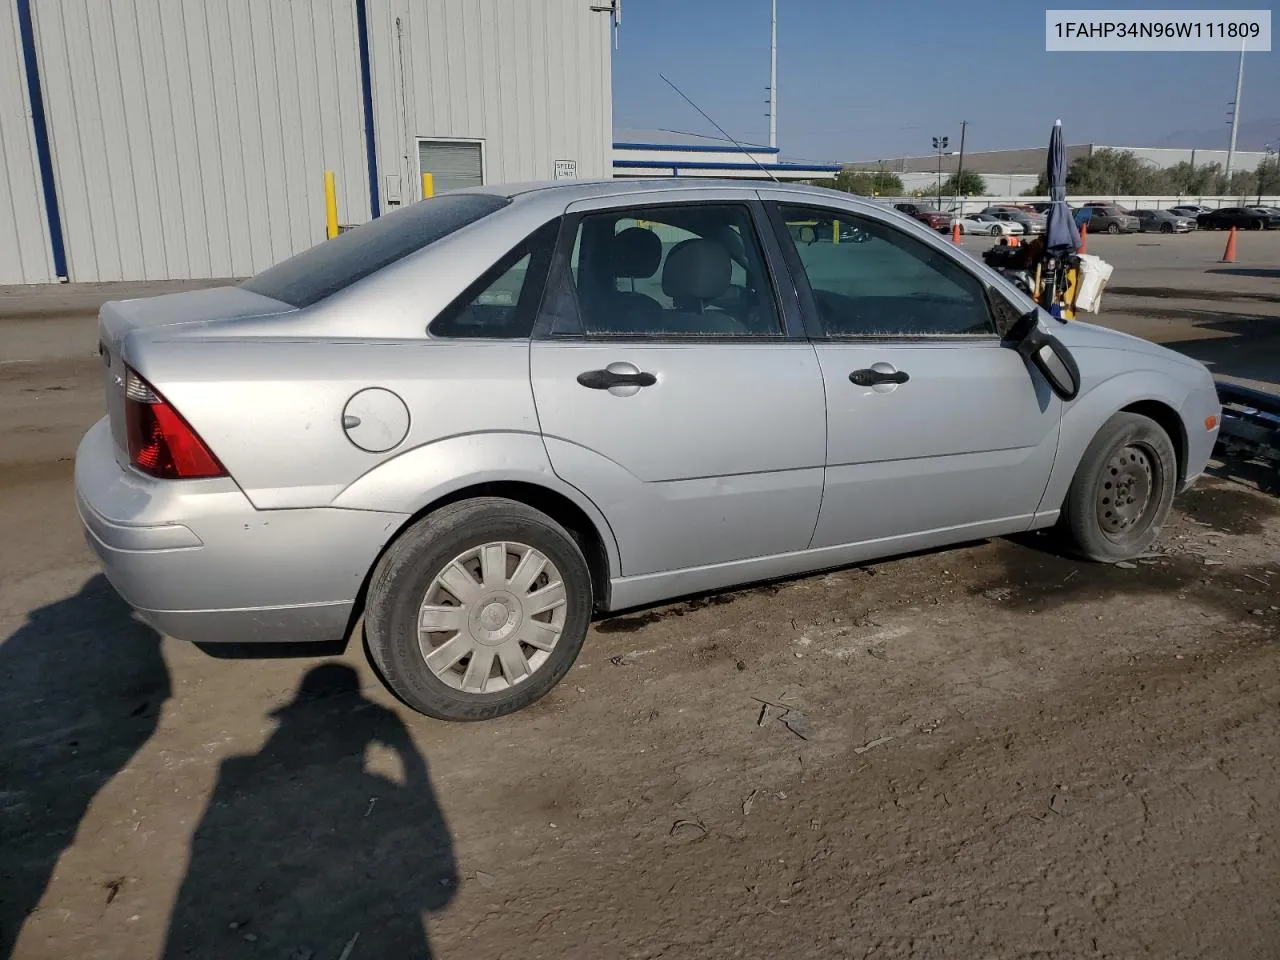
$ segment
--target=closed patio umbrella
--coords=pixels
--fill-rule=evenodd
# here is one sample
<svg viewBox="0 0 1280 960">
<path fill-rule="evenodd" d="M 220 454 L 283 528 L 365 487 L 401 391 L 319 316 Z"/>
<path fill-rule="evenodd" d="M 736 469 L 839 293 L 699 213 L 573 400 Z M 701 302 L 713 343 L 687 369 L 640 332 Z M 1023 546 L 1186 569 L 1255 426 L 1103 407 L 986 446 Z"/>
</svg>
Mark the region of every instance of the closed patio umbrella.
<svg viewBox="0 0 1280 960">
<path fill-rule="evenodd" d="M 1047 172 L 1051 203 L 1047 215 L 1045 242 L 1047 252 L 1053 256 L 1062 256 L 1076 251 L 1080 246 L 1080 236 L 1072 212 L 1066 203 L 1066 154 L 1060 118 L 1053 127 L 1048 151 Z"/>
</svg>

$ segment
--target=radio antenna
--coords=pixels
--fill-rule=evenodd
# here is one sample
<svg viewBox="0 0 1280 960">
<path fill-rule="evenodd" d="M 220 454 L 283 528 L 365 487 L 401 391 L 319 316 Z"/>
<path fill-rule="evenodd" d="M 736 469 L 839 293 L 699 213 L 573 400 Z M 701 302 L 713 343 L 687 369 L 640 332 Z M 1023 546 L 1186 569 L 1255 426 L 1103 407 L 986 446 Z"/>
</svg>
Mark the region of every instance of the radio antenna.
<svg viewBox="0 0 1280 960">
<path fill-rule="evenodd" d="M 691 99 L 663 74 L 659 73 L 660 78 L 709 122 L 728 140 L 742 152 L 746 154 L 760 170 L 776 183 L 780 182 L 774 174 L 769 170 L 744 146 L 730 135 Z"/>
</svg>

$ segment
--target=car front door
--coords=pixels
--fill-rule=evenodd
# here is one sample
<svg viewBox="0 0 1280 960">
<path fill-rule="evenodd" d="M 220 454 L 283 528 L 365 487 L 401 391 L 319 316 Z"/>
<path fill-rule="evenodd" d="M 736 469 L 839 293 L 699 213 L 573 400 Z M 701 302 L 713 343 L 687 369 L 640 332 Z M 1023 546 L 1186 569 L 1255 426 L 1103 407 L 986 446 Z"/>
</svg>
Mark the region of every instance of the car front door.
<svg viewBox="0 0 1280 960">
<path fill-rule="evenodd" d="M 777 250 L 753 191 L 715 188 L 697 191 L 697 203 L 688 191 L 644 192 L 624 207 L 616 196 L 571 205 L 531 351 L 531 380 L 541 428 L 554 472 L 589 496 L 607 517 L 618 543 L 624 577 L 699 567 L 803 550 L 811 539 L 821 499 L 826 439 L 823 383 L 814 348 L 805 337 L 792 289 L 781 300 L 766 258 L 765 243 Z"/>
<path fill-rule="evenodd" d="M 762 191 L 793 272 L 820 363 L 826 392 L 828 432 L 825 490 L 813 548 L 878 541 L 887 552 L 1027 529 L 1036 513 L 1056 454 L 1061 404 L 1045 380 L 997 335 L 983 282 L 940 243 L 926 240 L 877 217 L 794 202 L 794 194 Z M 854 220 L 868 239 L 855 245 L 787 245 L 785 224 L 801 219 L 816 223 L 819 236 L 830 219 Z"/>
</svg>

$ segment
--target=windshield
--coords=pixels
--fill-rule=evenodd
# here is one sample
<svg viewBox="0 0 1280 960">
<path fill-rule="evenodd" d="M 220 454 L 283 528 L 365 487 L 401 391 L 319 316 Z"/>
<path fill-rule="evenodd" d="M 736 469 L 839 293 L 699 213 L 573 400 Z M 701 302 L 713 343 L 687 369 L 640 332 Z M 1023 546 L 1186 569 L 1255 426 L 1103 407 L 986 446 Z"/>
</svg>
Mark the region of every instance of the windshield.
<svg viewBox="0 0 1280 960">
<path fill-rule="evenodd" d="M 500 209 L 510 202 L 507 198 L 485 194 L 451 193 L 420 202 L 380 217 L 323 242 L 258 274 L 242 284 L 245 289 L 297 307 L 306 307 L 326 298 L 400 259 Z"/>
</svg>

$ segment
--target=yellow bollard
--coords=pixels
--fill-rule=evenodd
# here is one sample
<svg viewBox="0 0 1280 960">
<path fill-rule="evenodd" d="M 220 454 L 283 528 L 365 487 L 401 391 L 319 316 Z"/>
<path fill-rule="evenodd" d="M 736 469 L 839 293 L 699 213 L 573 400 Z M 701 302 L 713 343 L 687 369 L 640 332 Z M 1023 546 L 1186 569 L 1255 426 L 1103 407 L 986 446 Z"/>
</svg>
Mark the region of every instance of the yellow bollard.
<svg viewBox="0 0 1280 960">
<path fill-rule="evenodd" d="M 422 191 L 423 199 L 428 199 L 434 196 L 434 181 L 433 174 L 425 171 L 422 175 Z"/>
<path fill-rule="evenodd" d="M 832 231 L 832 244 L 839 244 L 840 240 L 839 235 L 839 220 L 833 220 Z"/>
<path fill-rule="evenodd" d="M 335 178 L 333 171 L 325 171 L 324 175 L 326 210 L 326 232 L 329 239 L 335 238 L 339 233 L 338 224 Z"/>
</svg>

